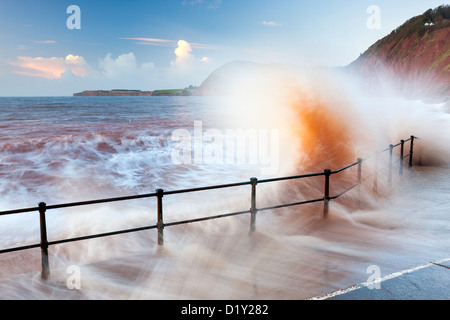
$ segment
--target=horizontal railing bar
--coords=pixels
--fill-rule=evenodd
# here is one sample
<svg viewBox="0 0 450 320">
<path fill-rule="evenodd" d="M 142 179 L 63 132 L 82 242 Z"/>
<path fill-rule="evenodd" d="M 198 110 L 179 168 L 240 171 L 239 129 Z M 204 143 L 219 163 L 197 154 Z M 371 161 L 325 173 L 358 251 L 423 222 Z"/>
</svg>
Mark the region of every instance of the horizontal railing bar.
<svg viewBox="0 0 450 320">
<path fill-rule="evenodd" d="M 164 195 L 169 195 L 176 194 L 193 192 L 210 190 L 217 189 L 235 187 L 239 186 L 248 185 L 252 183 L 249 181 L 247 182 L 242 182 L 229 184 L 219 185 L 214 186 L 202 187 L 187 189 L 168 191 L 164 191 Z"/>
<path fill-rule="evenodd" d="M 331 172 L 331 174 L 335 174 L 341 172 L 354 166 L 360 163 L 358 162 L 354 162 L 356 163 L 353 163 L 347 166 L 337 170 Z"/>
<path fill-rule="evenodd" d="M 317 202 L 324 201 L 324 198 L 320 198 L 320 199 L 309 200 L 305 201 L 292 203 L 288 204 L 279 205 L 275 206 L 260 208 L 256 210 L 258 211 L 263 211 L 268 210 L 281 208 L 286 207 L 294 206 L 311 203 Z"/>
<path fill-rule="evenodd" d="M 67 239 L 53 241 L 49 241 L 47 245 L 54 245 L 71 242 L 86 240 L 91 239 L 104 237 L 122 234 L 135 232 L 148 230 L 157 228 L 157 225 L 153 225 L 151 226 L 134 228 L 132 229 L 121 230 L 117 231 L 98 234 L 78 237 Z"/>
<path fill-rule="evenodd" d="M 203 221 L 216 219 L 245 214 L 251 213 L 251 211 L 249 210 L 244 210 L 246 211 L 241 211 L 237 212 L 222 214 L 213 216 L 205 217 L 200 218 L 174 222 L 164 223 L 164 227 L 168 226 L 172 226 L 184 224 L 193 223 Z"/>
<path fill-rule="evenodd" d="M 0 254 L 13 252 L 18 251 L 26 250 L 28 249 L 39 248 L 40 246 L 40 244 L 32 244 L 34 245 L 30 245 L 18 247 L 6 249 L 0 250 Z"/>
<path fill-rule="evenodd" d="M 386 147 L 388 148 L 381 150 L 378 152 L 375 153 L 377 154 L 382 153 L 390 150 L 390 147 Z M 401 142 L 395 145 L 393 145 L 393 149 L 394 148 L 402 144 Z M 411 141 L 411 138 L 409 138 L 405 140 L 403 140 L 403 142 L 407 143 L 405 142 Z M 418 139 L 420 138 L 414 137 L 414 139 Z"/>
<path fill-rule="evenodd" d="M 145 198 L 155 197 L 157 193 L 149 193 L 151 194 L 146 194 L 127 196 L 113 198 L 94 200 L 85 201 L 69 203 L 53 205 L 47 205 L 46 208 L 47 210 L 71 207 L 82 206 L 96 204 L 111 202 L 115 202 Z"/>
<path fill-rule="evenodd" d="M 31 208 L 27 208 L 12 210 L 4 211 L 0 212 L 0 216 L 3 216 L 15 214 L 24 213 L 37 211 L 40 209 L 37 207 L 33 207 Z"/>
<path fill-rule="evenodd" d="M 263 183 L 280 181 L 284 180 L 288 180 L 306 178 L 320 176 L 324 175 L 324 173 L 322 172 L 320 173 L 316 173 L 301 175 L 285 177 L 276 178 L 272 178 L 268 179 L 258 180 L 258 184 Z"/>
<path fill-rule="evenodd" d="M 157 193 L 149 193 L 151 194 L 146 194 L 127 196 L 113 198 L 93 200 L 84 201 L 78 202 L 68 203 L 53 205 L 47 205 L 46 210 L 63 208 L 80 206 L 112 202 L 131 200 L 143 198 L 155 197 Z M 15 214 L 28 212 L 39 211 L 39 207 L 29 208 L 12 210 L 4 211 L 0 212 L 0 216 Z"/>
<path fill-rule="evenodd" d="M 357 184 L 355 184 L 353 185 L 342 192 L 335 196 L 329 198 L 332 200 L 336 199 L 353 189 L 359 185 Z"/>
<path fill-rule="evenodd" d="M 390 147 L 387 147 L 387 148 L 374 153 L 373 155 L 369 156 L 366 158 L 361 159 L 362 161 L 363 162 L 368 160 L 374 156 L 375 156 L 379 154 L 383 153 L 390 150 Z M 403 143 L 401 142 L 391 147 L 395 148 L 401 145 Z M 344 168 L 340 169 L 335 171 L 337 172 L 333 172 L 331 173 L 336 173 L 341 171 L 347 168 Z M 402 141 L 405 143 L 411 140 L 411 138 L 409 138 L 407 139 Z M 354 163 L 353 165 L 357 164 L 358 163 Z M 418 139 L 416 136 L 415 139 Z"/>
</svg>

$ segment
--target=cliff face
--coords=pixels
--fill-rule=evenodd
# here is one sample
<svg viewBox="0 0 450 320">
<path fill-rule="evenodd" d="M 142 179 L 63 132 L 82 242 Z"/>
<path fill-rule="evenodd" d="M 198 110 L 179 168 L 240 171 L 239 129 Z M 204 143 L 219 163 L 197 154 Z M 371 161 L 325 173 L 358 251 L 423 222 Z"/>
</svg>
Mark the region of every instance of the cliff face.
<svg viewBox="0 0 450 320">
<path fill-rule="evenodd" d="M 337 70 L 341 73 L 354 75 L 358 83 L 362 83 L 369 93 L 384 93 L 402 95 L 410 98 L 437 97 L 443 97 L 447 99 L 450 95 L 450 5 L 445 5 L 435 9 L 431 9 L 420 15 L 409 20 L 385 37 L 374 44 L 356 60 L 348 66 Z M 297 72 L 303 74 L 312 70 L 294 70 L 292 66 L 272 65 L 266 65 L 250 62 L 236 61 L 227 64 L 213 72 L 202 84 L 197 94 L 202 95 L 226 95 L 233 91 L 242 93 L 254 91 L 259 92 L 273 86 L 274 80 L 279 76 Z"/>
<path fill-rule="evenodd" d="M 450 96 L 450 6 L 446 5 L 433 9 L 428 10 L 423 14 L 409 20 L 390 34 L 377 42 L 348 67 L 349 71 L 363 76 L 369 89 L 376 89 L 385 86 L 394 86 L 394 90 L 398 93 L 410 96 Z"/>
</svg>

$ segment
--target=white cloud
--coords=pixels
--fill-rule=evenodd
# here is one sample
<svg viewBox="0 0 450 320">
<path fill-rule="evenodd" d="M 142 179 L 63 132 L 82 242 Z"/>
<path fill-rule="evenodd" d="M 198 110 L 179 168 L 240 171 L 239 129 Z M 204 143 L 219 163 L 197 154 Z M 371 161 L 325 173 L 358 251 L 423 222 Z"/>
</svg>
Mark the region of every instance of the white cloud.
<svg viewBox="0 0 450 320">
<path fill-rule="evenodd" d="M 261 24 L 268 26 L 274 27 L 279 26 L 281 26 L 281 24 L 277 22 L 273 21 L 262 21 Z"/>
<path fill-rule="evenodd" d="M 191 46 L 187 41 L 183 40 L 179 40 L 178 42 L 178 46 L 174 51 L 176 57 L 175 61 L 172 61 L 172 66 L 183 70 L 187 69 L 191 67 L 195 61 L 195 57 L 191 54 L 192 50 Z"/>
<path fill-rule="evenodd" d="M 137 64 L 136 59 L 133 53 L 122 54 L 115 59 L 113 59 L 111 53 L 108 53 L 104 59 L 99 59 L 99 66 L 101 74 L 102 74 L 108 77 L 119 77 L 125 75 L 123 74 L 131 73 L 137 69 Z"/>
<path fill-rule="evenodd" d="M 211 58 L 207 57 L 203 57 L 201 60 L 202 62 L 207 63 L 211 63 Z"/>
<path fill-rule="evenodd" d="M 89 72 L 90 72 L 90 68 L 83 57 L 79 56 L 75 56 L 71 54 L 69 54 L 65 59 L 65 63 L 67 67 L 71 70 L 73 74 L 82 78 L 86 77 Z"/>
<path fill-rule="evenodd" d="M 90 71 L 90 69 L 83 57 L 70 54 L 65 58 L 59 57 L 42 58 L 44 57 L 17 57 L 15 61 L 9 61 L 12 66 L 18 67 L 18 69 L 14 70 L 14 73 L 24 75 L 35 77 L 39 77 L 47 79 L 60 79 L 62 74 L 68 69 L 76 76 L 84 78 Z"/>
<path fill-rule="evenodd" d="M 137 41 L 138 44 L 152 45 L 157 46 L 176 46 L 178 41 L 165 39 L 151 38 L 136 37 L 132 37 L 130 38 L 121 38 L 119 39 L 132 40 Z"/>
<path fill-rule="evenodd" d="M 146 45 L 158 46 L 173 47 L 177 47 L 179 42 L 180 41 L 165 39 L 153 38 L 133 37 L 129 37 L 127 38 L 119 38 L 121 39 L 130 40 L 134 40 L 137 44 Z M 192 48 L 205 49 L 212 50 L 216 50 L 217 48 L 216 46 L 208 44 L 196 43 L 189 42 L 191 43 L 189 43 L 191 47 Z"/>
<path fill-rule="evenodd" d="M 108 90 L 116 88 L 147 90 L 152 90 L 170 88 L 182 88 L 191 84 L 198 85 L 208 76 L 213 66 L 213 60 L 208 56 L 195 57 L 194 52 L 199 44 L 194 44 L 184 40 L 174 41 L 159 39 L 142 38 L 141 41 L 159 43 L 165 46 L 172 46 L 168 53 L 172 55 L 171 62 L 165 65 L 156 66 L 147 60 L 139 61 L 133 52 L 126 53 L 115 56 L 109 53 L 98 59 L 97 64 L 89 65 L 82 56 L 70 54 L 65 57 L 30 57 L 20 56 L 4 65 L 0 73 L 6 77 L 12 73 L 22 76 L 13 78 L 15 82 L 12 82 L 0 89 L 11 95 L 11 88 L 18 88 L 17 83 L 28 83 L 28 88 L 21 94 L 28 95 L 36 95 L 47 94 L 52 90 L 64 95 L 85 90 Z M 50 82 L 37 81 L 32 78 L 46 79 Z M 47 82 L 47 86 L 42 85 Z"/>
<path fill-rule="evenodd" d="M 135 89 L 143 89 L 150 90 L 150 87 L 155 83 L 158 76 L 158 72 L 153 62 L 148 62 L 140 63 L 138 62 L 134 53 L 130 52 L 131 53 L 122 54 L 115 58 L 114 59 L 110 53 L 107 54 L 105 58 L 99 60 L 98 68 L 99 72 L 96 76 L 98 82 L 103 82 L 106 87 L 110 86 L 117 87 Z"/>
<path fill-rule="evenodd" d="M 41 41 L 34 41 L 35 43 L 40 44 L 57 44 L 57 41 L 53 40 L 43 40 Z"/>
<path fill-rule="evenodd" d="M 200 7 L 205 7 L 209 9 L 218 9 L 221 5 L 222 4 L 222 0 L 186 0 L 181 3 L 185 6 Z"/>
<path fill-rule="evenodd" d="M 166 77 L 167 79 L 167 72 L 159 68 L 157 68 L 153 62 L 139 62 L 134 53 L 130 52 L 114 57 L 109 53 L 103 58 L 99 60 L 98 67 L 98 72 L 94 74 L 90 80 L 92 80 L 94 84 L 90 87 L 94 88 L 94 87 L 103 89 L 122 88 L 146 90 L 153 90 L 155 87 L 160 85 L 167 86 Z"/>
</svg>

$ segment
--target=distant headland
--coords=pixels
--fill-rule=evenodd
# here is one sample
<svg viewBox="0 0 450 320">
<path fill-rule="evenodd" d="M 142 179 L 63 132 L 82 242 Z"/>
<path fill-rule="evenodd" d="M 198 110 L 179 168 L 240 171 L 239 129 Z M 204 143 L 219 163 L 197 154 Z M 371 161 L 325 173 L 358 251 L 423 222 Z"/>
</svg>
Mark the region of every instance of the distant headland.
<svg viewBox="0 0 450 320">
<path fill-rule="evenodd" d="M 151 91 L 131 90 L 125 89 L 103 90 L 88 90 L 81 92 L 73 94 L 73 96 L 190 96 L 194 95 L 198 88 L 194 86 L 190 86 L 184 89 L 177 89 L 157 90 Z"/>
</svg>

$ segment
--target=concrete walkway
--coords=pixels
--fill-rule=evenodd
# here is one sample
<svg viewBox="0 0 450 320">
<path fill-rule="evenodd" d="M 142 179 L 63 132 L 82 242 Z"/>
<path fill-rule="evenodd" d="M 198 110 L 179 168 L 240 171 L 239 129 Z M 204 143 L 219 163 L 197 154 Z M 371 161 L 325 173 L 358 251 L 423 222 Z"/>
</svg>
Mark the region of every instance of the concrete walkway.
<svg viewBox="0 0 450 320">
<path fill-rule="evenodd" d="M 417 218 L 416 223 L 420 225 L 422 229 L 427 231 L 428 237 L 420 238 L 434 241 L 423 247 L 418 239 L 415 243 L 414 252 L 415 258 L 410 261 L 420 261 L 411 264 L 403 263 L 403 268 L 398 270 L 394 269 L 387 275 L 383 275 L 374 282 L 364 282 L 311 298 L 310 300 L 450 300 L 450 257 L 448 235 L 450 228 L 449 222 L 450 204 L 450 168 L 436 168 L 418 167 L 413 169 L 402 183 L 401 193 L 398 199 L 400 204 L 398 208 L 406 212 L 408 216 Z M 407 253 L 399 252 L 398 258 L 402 260 L 408 257 Z M 421 255 L 428 256 L 429 259 L 440 259 L 438 260 L 421 260 L 417 258 Z M 415 234 L 410 235 L 412 239 Z"/>
<path fill-rule="evenodd" d="M 311 300 L 450 300 L 450 258 L 447 258 L 404 270 L 382 277 L 379 279 L 362 283 L 323 295 L 311 298 Z"/>
</svg>

